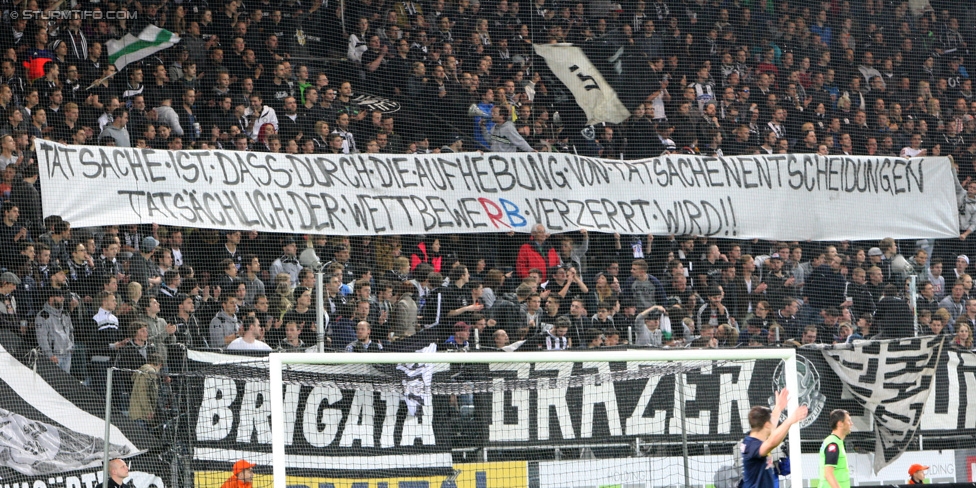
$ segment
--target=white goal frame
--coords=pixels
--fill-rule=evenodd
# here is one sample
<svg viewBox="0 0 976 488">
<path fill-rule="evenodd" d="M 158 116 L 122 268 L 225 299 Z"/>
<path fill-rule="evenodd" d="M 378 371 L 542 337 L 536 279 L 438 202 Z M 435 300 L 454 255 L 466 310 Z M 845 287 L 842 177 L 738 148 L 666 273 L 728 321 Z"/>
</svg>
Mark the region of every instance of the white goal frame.
<svg viewBox="0 0 976 488">
<path fill-rule="evenodd" d="M 689 361 L 777 359 L 786 360 L 786 386 L 791 393 L 788 405 L 790 412 L 798 408 L 796 350 L 792 348 L 775 349 L 682 349 L 678 350 L 634 349 L 615 351 L 585 350 L 575 351 L 487 352 L 451 354 L 439 353 L 273 353 L 269 355 L 272 435 L 272 457 L 274 488 L 286 488 L 286 461 L 284 429 L 277 427 L 284 425 L 284 390 L 282 369 L 285 365 L 306 364 L 364 364 L 435 363 L 526 363 L 571 362 Z M 795 488 L 802 487 L 802 462 L 800 462 L 801 444 L 799 423 L 790 426 L 788 449 L 794 461 L 791 465 L 790 486 Z"/>
</svg>

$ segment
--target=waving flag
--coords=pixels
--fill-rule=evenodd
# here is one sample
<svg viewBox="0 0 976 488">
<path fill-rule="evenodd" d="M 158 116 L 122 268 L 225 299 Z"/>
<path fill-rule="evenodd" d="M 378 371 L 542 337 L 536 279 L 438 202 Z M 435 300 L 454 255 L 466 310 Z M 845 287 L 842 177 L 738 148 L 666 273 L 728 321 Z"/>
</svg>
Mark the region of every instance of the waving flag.
<svg viewBox="0 0 976 488">
<path fill-rule="evenodd" d="M 120 70 L 129 64 L 145 58 L 157 52 L 177 44 L 180 40 L 179 35 L 153 25 L 148 25 L 136 36 L 127 33 L 122 39 L 106 41 L 110 61 Z"/>
<path fill-rule="evenodd" d="M 21 476 L 40 476 L 46 479 L 51 476 L 78 470 L 101 469 L 104 454 L 105 421 L 99 416 L 104 410 L 104 397 L 97 396 L 50 362 L 38 362 L 36 371 L 24 365 L 0 345 L 0 396 L 3 400 L 0 412 L 0 476 L 5 484 Z M 119 411 L 111 418 L 109 457 L 131 458 L 153 447 L 154 442 Z"/>
<path fill-rule="evenodd" d="M 576 103 L 586 114 L 587 124 L 592 125 L 606 122 L 607 123 L 619 124 L 629 117 L 630 113 L 618 97 L 617 93 L 608 81 L 581 48 L 570 44 L 534 44 L 535 53 L 543 58 L 551 71 L 566 87 L 571 92 Z"/>
</svg>

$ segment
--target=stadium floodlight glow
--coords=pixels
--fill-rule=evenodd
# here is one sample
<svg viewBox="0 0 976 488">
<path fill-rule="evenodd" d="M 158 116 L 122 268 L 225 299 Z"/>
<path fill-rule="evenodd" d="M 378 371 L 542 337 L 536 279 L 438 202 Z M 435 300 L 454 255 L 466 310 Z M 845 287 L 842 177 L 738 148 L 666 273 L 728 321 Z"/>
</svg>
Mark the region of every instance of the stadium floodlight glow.
<svg viewBox="0 0 976 488">
<path fill-rule="evenodd" d="M 340 384 L 342 390 L 357 389 L 355 382 L 362 379 L 344 380 L 341 373 L 334 379 L 328 376 L 351 366 L 358 372 L 375 369 L 389 370 L 392 365 L 427 364 L 453 368 L 466 365 L 511 373 L 517 369 L 550 372 L 560 370 L 559 380 L 532 378 L 524 380 L 485 380 L 484 385 L 473 387 L 484 393 L 486 388 L 504 388 L 513 398 L 517 392 L 528 399 L 528 390 L 539 390 L 532 393 L 540 398 L 554 395 L 541 393 L 548 388 L 571 388 L 608 382 L 630 380 L 634 377 L 610 377 L 610 374 L 639 374 L 651 370 L 659 378 L 647 380 L 657 383 L 664 375 L 675 375 L 676 395 L 683 396 L 685 376 L 700 370 L 708 371 L 715 365 L 755 364 L 757 360 L 781 360 L 782 381 L 791 392 L 788 407 L 790 411 L 798 407 L 797 354 L 793 348 L 775 349 L 716 349 L 581 351 L 507 353 L 503 352 L 458 353 L 276 353 L 269 356 L 273 480 L 275 487 L 286 487 L 290 460 L 297 458 L 286 454 L 286 430 L 294 435 L 293 430 L 281 428 L 286 424 L 285 412 L 296 412 L 285 407 L 286 385 Z M 785 449 L 793 458 L 790 477 L 792 486 L 802 486 L 802 464 L 800 460 L 800 424 L 793 424 Z M 567 371 L 596 371 L 594 364 L 627 363 L 626 368 L 619 366 L 613 371 L 604 367 L 596 374 L 587 373 L 565 377 L 561 374 Z M 365 385 L 387 393 L 401 388 L 399 380 L 391 377 L 386 385 Z M 433 387 L 441 392 L 465 387 L 456 383 L 435 383 Z M 685 429 L 684 400 L 682 396 L 680 419 L 672 418 L 672 425 Z M 683 455 L 685 484 L 689 478 L 689 456 L 686 444 Z M 738 435 L 739 425 L 732 423 L 729 435 Z M 573 363 L 553 369 L 553 365 L 545 363 Z M 688 418 L 689 427 L 698 418 Z M 738 406 L 741 422 L 743 405 Z M 292 400 L 298 394 L 290 394 Z"/>
</svg>

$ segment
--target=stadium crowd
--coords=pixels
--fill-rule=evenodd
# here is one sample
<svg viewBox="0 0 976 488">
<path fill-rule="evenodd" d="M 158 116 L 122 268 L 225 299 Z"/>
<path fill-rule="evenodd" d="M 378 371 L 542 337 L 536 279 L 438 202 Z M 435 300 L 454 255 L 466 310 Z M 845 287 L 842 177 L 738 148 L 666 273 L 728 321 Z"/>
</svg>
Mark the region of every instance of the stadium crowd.
<svg viewBox="0 0 976 488">
<path fill-rule="evenodd" d="M 0 201 L 0 343 L 20 358 L 31 350 L 96 388 L 104 388 L 104 369 L 112 365 L 153 373 L 163 370 L 176 349 L 305 350 L 316 343 L 315 274 L 301 253 L 311 248 L 324 265 L 328 349 L 354 351 L 406 348 L 417 337 L 451 349 L 553 350 L 624 345 L 711 347 L 822 344 L 869 337 L 907 337 L 917 333 L 953 335 L 952 343 L 972 350 L 976 298 L 969 270 L 976 220 L 976 101 L 966 67 L 970 44 L 976 46 L 976 11 L 969 2 L 880 0 L 815 2 L 694 0 L 602 1 L 431 0 L 279 1 L 69 2 L 75 15 L 53 15 L 63 3 L 30 0 L 5 7 L 0 37 Z M 290 153 L 421 153 L 475 150 L 567 151 L 611 158 L 645 158 L 672 151 L 716 155 L 796 153 L 923 156 L 952 155 L 959 179 L 960 233 L 959 239 L 867 242 L 778 242 L 713 239 L 690 236 L 627 236 L 581 232 L 554 236 L 538 225 L 529 234 L 343 237 L 289 235 L 141 225 L 75 228 L 57 216 L 43 218 L 33 140 L 39 137 L 65 143 L 170 149 L 209 148 Z M 633 115 L 620 125 L 603 124 L 582 137 L 555 115 L 566 93 L 532 52 L 532 43 L 572 42 L 612 54 L 614 69 L 605 73 Z M 115 72 L 106 43 L 152 24 L 180 34 L 181 42 Z M 135 13 L 116 20 L 88 18 L 93 11 Z M 906 279 L 917 277 L 918 298 L 906 296 Z M 129 411 L 137 420 L 152 421 L 145 406 Z M 152 391 L 153 385 L 133 380 L 127 391 Z"/>
</svg>

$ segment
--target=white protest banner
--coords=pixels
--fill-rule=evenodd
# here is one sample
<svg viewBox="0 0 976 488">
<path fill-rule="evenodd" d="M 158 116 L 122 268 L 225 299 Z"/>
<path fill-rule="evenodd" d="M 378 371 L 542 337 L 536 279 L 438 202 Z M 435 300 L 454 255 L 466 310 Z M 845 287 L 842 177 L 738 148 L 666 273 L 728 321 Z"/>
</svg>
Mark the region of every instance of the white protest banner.
<svg viewBox="0 0 976 488">
<path fill-rule="evenodd" d="M 207 228 L 354 235 L 526 231 L 539 222 L 555 233 L 579 229 L 626 234 L 690 234 L 735 238 L 846 240 L 959 236 L 953 175 L 947 158 L 825 157 L 810 154 L 724 157 L 720 158 L 678 155 L 635 161 L 612 161 L 556 153 L 295 155 L 215 150 L 169 151 L 114 147 L 68 146 L 37 139 L 35 147 L 42 180 L 44 215 L 59 215 L 77 227 L 144 223 Z"/>
</svg>

